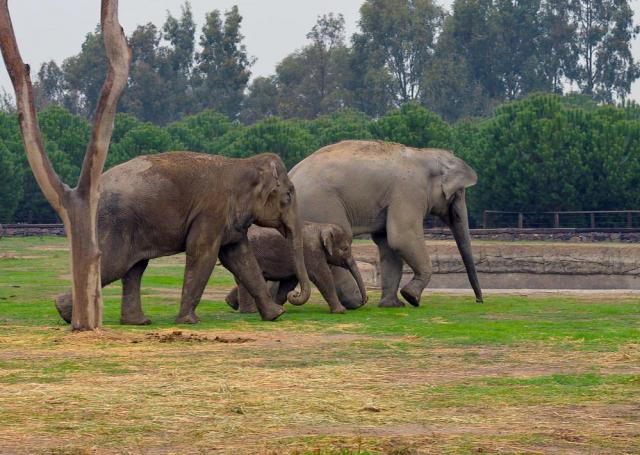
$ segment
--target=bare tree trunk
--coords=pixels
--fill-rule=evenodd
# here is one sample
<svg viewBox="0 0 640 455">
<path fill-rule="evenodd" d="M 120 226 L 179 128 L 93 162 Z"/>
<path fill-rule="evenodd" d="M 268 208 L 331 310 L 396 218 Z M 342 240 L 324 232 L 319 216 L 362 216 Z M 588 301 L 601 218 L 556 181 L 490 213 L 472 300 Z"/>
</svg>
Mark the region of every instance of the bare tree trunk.
<svg viewBox="0 0 640 455">
<path fill-rule="evenodd" d="M 90 330 L 100 327 L 102 323 L 103 306 L 102 302 L 100 264 L 101 254 L 98 243 L 96 216 L 97 205 L 94 209 L 88 201 L 78 197 L 77 193 L 73 191 L 71 198 L 76 199 L 70 205 L 69 221 L 65 225 L 71 248 L 71 267 L 73 279 L 72 296 L 73 305 L 71 322 L 73 330 Z"/>
<path fill-rule="evenodd" d="M 71 189 L 61 181 L 52 166 L 44 148 L 36 113 L 29 66 L 24 64 L 18 48 L 6 0 L 0 0 L 0 48 L 16 94 L 18 117 L 26 153 L 35 178 L 47 199 L 63 221 L 71 246 L 71 265 L 73 281 L 72 295 L 73 301 L 72 328 L 76 330 L 94 330 L 102 325 L 102 303 L 100 265 L 100 254 L 97 232 L 97 215 L 99 196 L 99 179 L 103 169 L 113 129 L 117 103 L 126 85 L 130 66 L 131 52 L 118 19 L 118 0 L 101 0 L 101 19 L 102 33 L 109 64 L 109 70 L 102 89 L 94 117 L 92 136 L 85 155 L 77 188 Z"/>
</svg>

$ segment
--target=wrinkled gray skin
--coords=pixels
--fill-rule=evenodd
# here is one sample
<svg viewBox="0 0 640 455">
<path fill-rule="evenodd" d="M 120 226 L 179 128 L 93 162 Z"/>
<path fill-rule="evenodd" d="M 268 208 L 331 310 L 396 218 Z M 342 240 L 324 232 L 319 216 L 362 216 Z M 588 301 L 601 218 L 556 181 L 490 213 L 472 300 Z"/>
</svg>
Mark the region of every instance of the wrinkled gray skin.
<svg viewBox="0 0 640 455">
<path fill-rule="evenodd" d="M 402 295 L 411 305 L 418 306 L 424 289 L 429 282 L 432 274 L 431 262 L 424 244 L 423 220 L 428 214 L 436 215 L 450 227 L 455 239 L 467 271 L 468 277 L 478 302 L 483 300 L 471 249 L 464 189 L 477 183 L 477 176 L 472 168 L 448 151 L 433 149 L 413 149 L 399 144 L 371 141 L 344 141 L 318 150 L 294 167 L 289 174 L 296 188 L 301 216 L 305 221 L 334 223 L 342 227 L 351 235 L 370 234 L 379 249 L 382 285 L 381 307 L 395 307 L 404 306 L 397 293 L 402 275 L 403 260 L 407 263 L 414 273 L 413 279 L 400 290 Z M 339 299 L 344 306 L 353 310 L 361 305 L 356 285 L 351 276 L 342 269 L 332 268 Z"/>
<path fill-rule="evenodd" d="M 186 252 L 186 264 L 180 309 L 176 323 L 198 323 L 195 311 L 218 257 L 255 299 L 263 320 L 273 320 L 283 313 L 283 307 L 274 303 L 247 239 L 247 230 L 252 223 L 275 228 L 282 232 L 295 257 L 294 264 L 295 273 L 301 283 L 301 292 L 288 295 L 292 304 L 303 304 L 310 296 L 310 284 L 304 265 L 302 242 L 302 224 L 299 220 L 294 189 L 287 175 L 285 166 L 277 155 L 265 154 L 242 160 L 189 152 L 171 152 L 139 157 L 108 170 L 100 179 L 101 193 L 98 214 L 98 233 L 101 252 L 101 274 L 103 287 L 121 278 L 123 285 L 121 320 L 123 324 L 147 324 L 151 322 L 143 313 L 140 298 L 141 279 L 150 259 Z M 68 322 L 71 318 L 71 293 L 56 298 L 56 306 L 61 316 Z"/>
<path fill-rule="evenodd" d="M 315 284 L 328 304 L 332 313 L 343 313 L 347 311 L 338 299 L 331 271 L 330 265 L 343 268 L 349 272 L 357 284 L 362 304 L 366 303 L 367 299 L 366 289 L 355 260 L 351 252 L 351 237 L 338 225 L 305 222 L 303 227 L 304 253 L 305 265 L 311 281 Z M 249 242 L 266 280 L 274 282 L 271 292 L 277 304 L 284 304 L 288 293 L 296 287 L 298 283 L 295 272 L 293 252 L 283 237 L 274 229 L 252 226 L 248 233 Z M 226 302 L 233 308 L 243 313 L 252 313 L 257 311 L 255 302 L 244 286 L 240 285 L 227 294 Z"/>
</svg>

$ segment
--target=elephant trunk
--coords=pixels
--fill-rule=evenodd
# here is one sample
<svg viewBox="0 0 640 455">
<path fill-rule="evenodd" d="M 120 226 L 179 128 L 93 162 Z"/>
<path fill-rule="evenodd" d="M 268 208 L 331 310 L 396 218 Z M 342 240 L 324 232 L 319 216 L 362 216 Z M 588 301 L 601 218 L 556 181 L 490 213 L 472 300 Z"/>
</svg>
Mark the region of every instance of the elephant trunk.
<svg viewBox="0 0 640 455">
<path fill-rule="evenodd" d="M 300 291 L 292 291 L 286 296 L 289 303 L 299 306 L 307 302 L 310 297 L 311 291 L 311 285 L 305 265 L 304 256 L 303 236 L 302 231 L 302 224 L 297 217 L 297 212 L 289 215 L 285 223 L 285 230 L 286 236 L 290 243 L 293 256 L 295 273 L 300 285 Z"/>
<path fill-rule="evenodd" d="M 474 291 L 476 298 L 476 302 L 481 303 L 483 302 L 482 292 L 477 275 L 470 239 L 467 210 L 464 195 L 464 191 L 462 194 L 457 196 L 451 204 L 448 223 L 454 237 L 466 269 L 469 281 Z"/>
<path fill-rule="evenodd" d="M 358 267 L 356 261 L 351 257 L 348 262 L 348 268 L 356 282 L 360 292 L 362 300 L 362 305 L 366 304 L 368 298 L 366 288 Z"/>
</svg>

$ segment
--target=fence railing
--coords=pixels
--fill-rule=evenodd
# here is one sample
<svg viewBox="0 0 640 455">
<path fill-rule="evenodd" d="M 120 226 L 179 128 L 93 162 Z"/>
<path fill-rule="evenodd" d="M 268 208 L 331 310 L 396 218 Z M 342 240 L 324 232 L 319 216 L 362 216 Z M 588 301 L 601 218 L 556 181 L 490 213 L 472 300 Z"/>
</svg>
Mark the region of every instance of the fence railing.
<svg viewBox="0 0 640 455">
<path fill-rule="evenodd" d="M 570 228 L 581 228 L 596 229 L 600 228 L 611 229 L 630 229 L 640 227 L 640 210 L 583 211 L 522 212 L 487 210 L 483 214 L 482 225 L 483 229 L 506 228 L 515 228 L 519 229 L 534 228 L 551 228 L 555 229 Z"/>
<path fill-rule="evenodd" d="M 49 229 L 49 228 L 53 229 L 64 228 L 63 224 L 35 224 L 20 223 L 16 224 L 4 224 L 0 226 L 5 229 Z"/>
<path fill-rule="evenodd" d="M 479 227 L 476 219 L 475 228 L 486 230 L 507 229 L 511 230 L 520 229 L 547 231 L 576 229 L 594 231 L 599 229 L 606 232 L 640 230 L 640 210 L 585 211 L 520 212 L 510 211 L 484 210 L 482 218 L 482 223 Z M 21 224 L 0 224 L 0 234 L 11 235 L 10 231 L 40 233 L 37 231 L 44 233 L 48 231 L 58 232 L 64 228 L 62 224 Z M 424 221 L 424 229 L 437 231 L 447 227 L 436 217 L 429 216 Z"/>
</svg>

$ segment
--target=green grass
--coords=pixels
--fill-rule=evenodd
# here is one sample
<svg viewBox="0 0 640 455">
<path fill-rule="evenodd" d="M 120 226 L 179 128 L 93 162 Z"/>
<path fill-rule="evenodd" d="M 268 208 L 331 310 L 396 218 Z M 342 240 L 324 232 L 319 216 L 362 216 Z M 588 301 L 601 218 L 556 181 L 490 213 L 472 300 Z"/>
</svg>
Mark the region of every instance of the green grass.
<svg viewBox="0 0 640 455">
<path fill-rule="evenodd" d="M 448 296 L 425 294 L 421 308 L 383 309 L 374 306 L 378 295 L 372 292 L 372 303 L 362 309 L 339 316 L 330 315 L 325 304 L 316 299 L 314 303 L 301 307 L 287 306 L 287 314 L 274 324 L 263 324 L 257 315 L 242 315 L 232 311 L 223 302 L 204 300 L 197 309 L 202 321 L 198 328 L 257 329 L 267 330 L 284 326 L 289 330 L 340 332 L 342 324 L 347 324 L 350 332 L 386 335 L 411 335 L 452 345 L 503 344 L 553 340 L 556 345 L 580 346 L 584 349 L 613 350 L 620 344 L 640 340 L 640 305 L 630 301 L 586 302 L 569 298 L 534 298 L 507 296 L 491 296 L 482 304 L 476 304 L 471 296 Z M 62 251 L 37 251 L 38 245 L 64 246 L 63 239 L 2 239 L 1 248 L 18 256 L 43 256 L 43 261 L 31 259 L 4 259 L 0 271 L 0 322 L 7 324 L 36 325 L 61 325 L 51 299 L 68 288 L 69 280 L 60 278 L 67 270 L 67 254 Z M 179 265 L 148 267 L 143 282 L 143 306 L 154 322 L 154 327 L 172 327 L 179 298 L 175 293 L 181 288 L 183 267 Z M 120 287 L 115 284 L 105 288 L 105 326 L 118 327 Z M 209 282 L 210 287 L 233 286 L 233 277 L 219 266 Z M 173 295 L 163 297 L 160 288 L 175 290 Z"/>
<path fill-rule="evenodd" d="M 89 447 L 147 453 L 170 447 L 177 453 L 206 452 L 232 444 L 238 452 L 290 453 L 335 454 L 413 453 L 422 447 L 432 447 L 434 453 L 561 451 L 594 447 L 610 452 L 621 450 L 640 451 L 640 426 L 635 405 L 640 399 L 640 306 L 639 301 L 491 296 L 478 305 L 471 296 L 425 295 L 420 308 L 377 309 L 378 292 L 372 292 L 367 307 L 341 315 L 331 315 L 317 292 L 305 307 L 286 306 L 287 312 L 275 323 L 263 323 L 257 315 L 242 315 L 230 310 L 220 297 L 204 299 L 198 308 L 201 324 L 178 327 L 175 322 L 183 271 L 179 257 L 152 261 L 143 280 L 143 307 L 154 324 L 146 327 L 125 327 L 118 325 L 120 289 L 117 283 L 104 289 L 106 335 L 72 335 L 56 313 L 51 299 L 69 288 L 66 240 L 56 238 L 0 239 L 0 410 L 0 443 L 18 441 L 16 447 L 59 453 L 81 453 Z M 148 336 L 177 330 L 206 336 L 249 337 L 253 342 L 235 345 L 206 342 L 157 343 Z M 209 282 L 208 295 L 222 296 L 234 283 L 232 276 L 219 266 Z M 249 430 L 247 422 L 262 422 Z M 266 435 L 282 435 L 271 441 Z"/>
</svg>

